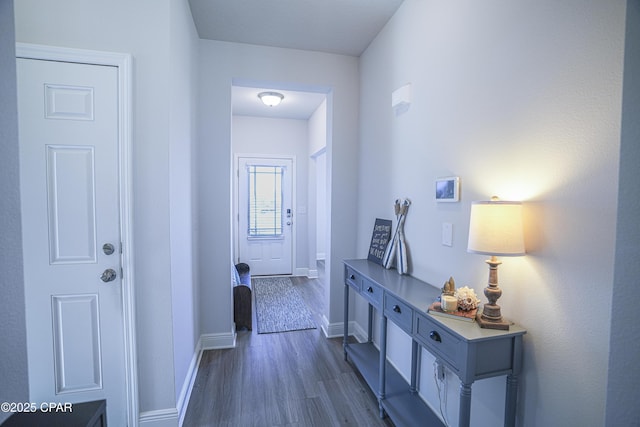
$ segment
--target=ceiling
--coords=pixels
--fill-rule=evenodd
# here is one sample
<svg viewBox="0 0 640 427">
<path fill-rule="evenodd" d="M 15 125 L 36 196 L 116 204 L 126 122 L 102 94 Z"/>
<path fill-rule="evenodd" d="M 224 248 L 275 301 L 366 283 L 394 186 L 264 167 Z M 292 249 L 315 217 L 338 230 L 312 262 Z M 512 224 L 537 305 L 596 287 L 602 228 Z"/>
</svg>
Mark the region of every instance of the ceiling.
<svg viewBox="0 0 640 427">
<path fill-rule="evenodd" d="M 326 97 L 325 93 L 318 93 L 287 90 L 275 90 L 285 96 L 281 104 L 275 107 L 269 107 L 263 104 L 258 97 L 259 93 L 265 91 L 275 91 L 272 89 L 268 89 L 252 87 L 232 86 L 232 113 L 236 115 L 294 119 L 305 120 L 309 119 Z"/>
<path fill-rule="evenodd" d="M 190 5 L 196 28 L 200 38 L 215 40 L 333 53 L 355 56 L 360 56 L 398 8 L 403 0 L 189 0 Z"/>
<path fill-rule="evenodd" d="M 399 7 L 403 0 L 189 0 L 192 13 L 199 38 L 204 39 L 331 53 L 359 57 Z M 325 98 L 325 94 L 283 90 L 274 87 L 264 88 L 233 86 L 233 114 L 300 119 L 308 119 Z M 278 107 L 265 107 L 257 97 L 258 92 L 275 89 L 286 97 Z"/>
</svg>

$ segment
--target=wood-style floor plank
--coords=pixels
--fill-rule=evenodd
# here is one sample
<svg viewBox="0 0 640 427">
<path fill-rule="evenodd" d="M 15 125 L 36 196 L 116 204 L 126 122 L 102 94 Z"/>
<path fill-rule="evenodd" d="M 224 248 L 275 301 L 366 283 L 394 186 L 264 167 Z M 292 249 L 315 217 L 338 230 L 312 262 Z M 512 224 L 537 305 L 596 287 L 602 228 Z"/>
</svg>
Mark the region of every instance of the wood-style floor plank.
<svg viewBox="0 0 640 427">
<path fill-rule="evenodd" d="M 319 326 L 323 310 L 323 275 L 318 279 L 292 278 L 294 284 L 312 312 L 319 329 L 269 334 L 258 334 L 254 323 L 254 331 L 238 331 L 236 349 L 210 350 L 203 353 L 183 425 L 189 427 L 227 426 L 232 427 L 305 426 L 394 426 L 388 418 L 383 420 L 379 419 L 377 400 L 362 378 L 344 358 L 341 338 L 326 339 Z"/>
</svg>

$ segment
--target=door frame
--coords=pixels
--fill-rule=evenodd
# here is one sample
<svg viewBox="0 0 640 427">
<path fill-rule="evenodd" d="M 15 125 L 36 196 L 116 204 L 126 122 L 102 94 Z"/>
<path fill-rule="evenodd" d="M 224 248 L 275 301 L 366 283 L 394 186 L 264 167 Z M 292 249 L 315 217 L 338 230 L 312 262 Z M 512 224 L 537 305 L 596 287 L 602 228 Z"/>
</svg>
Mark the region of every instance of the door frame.
<svg viewBox="0 0 640 427">
<path fill-rule="evenodd" d="M 278 160 L 291 160 L 292 164 L 291 179 L 291 207 L 293 210 L 293 222 L 291 228 L 291 276 L 297 276 L 296 260 L 297 220 L 297 204 L 296 200 L 297 186 L 297 182 L 296 155 L 260 154 L 234 153 L 232 170 L 236 170 L 233 176 L 233 196 L 234 200 L 233 205 L 233 231 L 235 244 L 233 250 L 234 261 L 239 262 L 239 247 L 240 243 L 239 220 L 240 211 L 239 208 L 240 201 L 239 176 L 239 158 L 273 159 Z"/>
<path fill-rule="evenodd" d="M 134 246 L 133 238 L 132 185 L 132 69 L 132 55 L 128 54 L 107 52 L 22 43 L 16 43 L 16 58 L 57 61 L 95 65 L 112 66 L 117 68 L 118 78 L 118 143 L 120 219 L 120 235 L 122 243 L 122 297 L 123 311 L 125 359 L 128 425 L 134 427 L 138 425 L 139 406 L 138 401 L 137 348 L 135 322 L 135 297 L 133 260 Z"/>
</svg>

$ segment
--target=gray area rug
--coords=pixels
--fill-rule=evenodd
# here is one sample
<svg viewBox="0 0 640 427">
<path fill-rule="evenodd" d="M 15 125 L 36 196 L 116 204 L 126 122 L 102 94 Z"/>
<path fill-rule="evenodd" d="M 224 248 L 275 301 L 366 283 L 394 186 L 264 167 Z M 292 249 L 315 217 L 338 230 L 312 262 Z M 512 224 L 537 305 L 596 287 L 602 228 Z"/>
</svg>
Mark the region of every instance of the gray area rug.
<svg viewBox="0 0 640 427">
<path fill-rule="evenodd" d="M 262 334 L 310 329 L 317 329 L 311 313 L 290 279 L 286 277 L 276 277 L 274 278 L 252 278 L 252 286 L 255 300 L 256 320 L 258 334 Z"/>
</svg>

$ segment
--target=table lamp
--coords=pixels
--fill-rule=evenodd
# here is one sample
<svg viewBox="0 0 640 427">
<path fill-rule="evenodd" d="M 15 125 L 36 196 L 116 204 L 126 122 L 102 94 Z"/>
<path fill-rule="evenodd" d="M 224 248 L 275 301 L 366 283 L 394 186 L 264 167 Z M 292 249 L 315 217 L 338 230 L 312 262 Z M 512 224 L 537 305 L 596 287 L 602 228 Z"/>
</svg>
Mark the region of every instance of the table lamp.
<svg viewBox="0 0 640 427">
<path fill-rule="evenodd" d="M 476 319 L 481 328 L 508 330 L 511 323 L 502 318 L 500 306 L 496 303 L 502 294 L 502 290 L 498 286 L 497 268 L 502 263 L 495 256 L 520 256 L 525 254 L 522 218 L 522 206 L 521 202 L 501 201 L 495 196 L 489 201 L 472 202 L 470 217 L 468 244 L 467 252 L 489 255 L 492 257 L 485 262 L 489 265 L 489 276 L 488 285 L 485 289 L 484 293 L 489 302 L 484 304 L 482 312 L 477 314 Z"/>
</svg>

